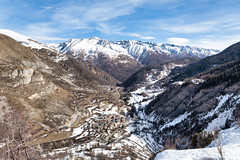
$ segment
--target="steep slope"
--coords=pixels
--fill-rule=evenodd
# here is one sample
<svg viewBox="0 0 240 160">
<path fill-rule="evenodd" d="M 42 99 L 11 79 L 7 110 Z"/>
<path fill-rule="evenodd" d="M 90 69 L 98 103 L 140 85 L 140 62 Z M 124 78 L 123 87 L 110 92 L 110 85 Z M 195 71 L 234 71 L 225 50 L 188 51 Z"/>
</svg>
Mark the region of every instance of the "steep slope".
<svg viewBox="0 0 240 160">
<path fill-rule="evenodd" d="M 146 159 L 152 156 L 152 152 L 146 148 L 145 143 L 131 134 L 127 128 L 129 120 L 125 115 L 129 109 L 120 98 L 121 87 L 114 87 L 116 80 L 105 72 L 86 63 L 69 57 L 67 60 L 55 62 L 58 53 L 47 49 L 36 49 L 25 47 L 20 43 L 11 38 L 4 35 L 0 35 L 0 104 L 0 125 L 2 129 L 0 131 L 0 155 L 1 159 L 7 159 L 6 154 L 11 153 L 13 157 L 23 159 L 19 154 L 24 151 L 23 147 L 29 149 L 35 145 L 41 148 L 40 155 L 45 159 L 66 159 L 70 157 L 80 158 L 89 158 L 93 157 L 107 159 L 111 158 L 118 159 L 131 159 L 135 158 Z M 12 140 L 10 135 L 15 128 L 27 130 L 31 139 L 24 136 L 21 142 L 26 139 L 21 146 L 15 143 L 18 139 Z M 23 116 L 27 118 L 17 119 Z M 12 150 L 7 149 L 9 145 Z M 12 152 L 16 149 L 19 152 Z"/>
<path fill-rule="evenodd" d="M 164 78 L 164 74 L 166 77 L 171 71 L 173 69 L 176 67 L 177 67 L 181 68 L 197 61 L 201 59 L 197 58 L 191 57 L 193 58 L 186 58 L 174 61 L 153 65 L 146 66 L 142 68 L 135 73 L 125 81 L 122 83 L 123 87 L 129 91 L 135 90 L 138 87 L 144 86 L 144 85 L 149 78 L 149 75 L 150 77 L 152 71 L 154 71 L 156 72 L 154 76 L 153 74 L 152 77 L 160 77 L 153 79 L 154 83 L 159 82 L 157 81 Z M 166 68 L 164 71 L 164 67 Z M 160 74 L 161 72 L 161 76 Z M 167 67 L 168 66 L 170 67 Z M 157 72 L 158 71 L 160 72 Z"/>
<path fill-rule="evenodd" d="M 179 75 L 174 78 L 174 80 L 182 80 L 185 78 L 193 76 L 199 73 L 207 70 L 213 67 L 217 67 L 219 65 L 236 60 L 240 58 L 240 52 L 239 50 L 240 46 L 240 42 L 234 44 L 226 49 L 220 53 L 216 55 L 208 57 L 199 61 L 179 70 L 179 69 L 174 70 L 172 73 L 174 74 L 178 73 Z"/>
<path fill-rule="evenodd" d="M 165 89 L 157 97 L 153 97 L 154 100 L 150 100 L 142 98 L 136 99 L 141 95 L 131 92 L 129 103 L 131 103 L 133 98 L 138 103 L 133 104 L 132 110 L 129 112 L 129 116 L 133 117 L 134 121 L 130 124 L 132 133 L 136 134 L 136 136 L 141 137 L 147 142 L 150 149 L 156 152 L 165 148 L 171 147 L 174 143 L 177 149 L 182 149 L 199 147 L 193 139 L 195 133 L 199 133 L 205 130 L 209 132 L 229 128 L 233 122 L 239 118 L 240 108 L 240 78 L 239 74 L 240 68 L 240 61 L 238 57 L 240 49 L 239 45 L 237 43 L 219 54 L 222 59 L 217 62 L 225 63 L 212 68 L 193 77 L 189 77 L 183 81 L 176 81 L 164 88 L 159 85 L 159 89 Z M 230 56 L 229 61 L 225 61 L 224 55 Z M 208 58 L 212 61 L 212 56 L 203 60 L 207 62 Z M 190 66 L 198 63 L 198 62 L 188 65 Z M 214 56 L 215 59 L 218 56 Z"/>
<path fill-rule="evenodd" d="M 1 62 L 14 62 L 18 63 L 20 62 L 19 59 L 22 59 L 32 61 L 36 61 L 37 59 L 37 57 L 29 50 L 24 47 L 25 46 L 20 45 L 17 43 L 12 39 L 4 35 L 0 34 L 0 44 L 1 50 L 0 54 Z M 10 46 L 12 47 L 9 47 Z"/>
</svg>

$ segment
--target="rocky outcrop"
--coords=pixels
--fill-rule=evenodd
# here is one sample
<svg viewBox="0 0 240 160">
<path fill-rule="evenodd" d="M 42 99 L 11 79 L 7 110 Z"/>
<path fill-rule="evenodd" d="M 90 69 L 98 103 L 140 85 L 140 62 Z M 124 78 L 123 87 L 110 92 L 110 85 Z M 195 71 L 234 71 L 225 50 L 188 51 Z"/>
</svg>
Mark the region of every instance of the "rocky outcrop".
<svg viewBox="0 0 240 160">
<path fill-rule="evenodd" d="M 26 67 L 23 67 L 19 68 L 7 71 L 8 72 L 2 72 L 0 77 L 7 78 L 12 82 L 12 86 L 15 87 L 17 87 L 21 85 L 27 85 L 31 83 L 44 83 L 44 79 L 43 75 L 39 72 L 33 69 L 33 68 Z"/>
<path fill-rule="evenodd" d="M 216 136 L 217 133 L 214 131 L 203 131 L 199 133 L 196 133 L 194 134 L 190 143 L 191 143 L 189 148 L 203 148 L 209 145 L 213 140 L 217 138 L 217 134 Z"/>
</svg>

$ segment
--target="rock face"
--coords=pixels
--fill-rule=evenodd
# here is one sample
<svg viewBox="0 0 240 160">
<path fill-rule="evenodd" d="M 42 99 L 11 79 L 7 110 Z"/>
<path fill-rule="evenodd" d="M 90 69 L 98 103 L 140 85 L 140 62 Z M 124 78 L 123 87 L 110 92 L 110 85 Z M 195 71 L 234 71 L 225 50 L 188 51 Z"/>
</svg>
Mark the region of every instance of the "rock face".
<svg viewBox="0 0 240 160">
<path fill-rule="evenodd" d="M 12 86 L 17 87 L 21 85 L 27 85 L 31 83 L 45 83 L 44 80 L 43 75 L 37 71 L 33 71 L 35 70 L 32 68 L 17 68 L 19 69 L 10 70 L 10 72 L 4 73 L 3 71 L 2 76 L 3 77 L 8 78 L 12 81 L 15 81 L 14 84 L 14 85 Z M 15 80 L 17 80 L 16 82 Z"/>
<path fill-rule="evenodd" d="M 199 133 L 195 133 L 193 136 L 190 146 L 190 148 L 203 148 L 209 145 L 213 140 L 217 138 L 217 136 L 215 132 L 216 131 L 203 131 Z"/>
</svg>

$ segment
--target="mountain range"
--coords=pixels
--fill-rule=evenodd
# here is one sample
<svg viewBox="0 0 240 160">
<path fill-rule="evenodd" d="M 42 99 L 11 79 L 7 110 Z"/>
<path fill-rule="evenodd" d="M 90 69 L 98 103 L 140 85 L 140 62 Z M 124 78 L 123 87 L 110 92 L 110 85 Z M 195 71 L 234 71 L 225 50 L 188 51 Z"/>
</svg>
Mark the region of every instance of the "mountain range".
<svg viewBox="0 0 240 160">
<path fill-rule="evenodd" d="M 181 46 L 170 44 L 158 44 L 149 42 L 131 41 L 110 41 L 104 40 L 100 38 L 94 37 L 95 38 L 83 39 L 70 39 L 69 41 L 59 44 L 53 44 L 51 47 L 55 49 L 64 55 L 70 55 L 76 58 L 82 59 L 89 62 L 94 65 L 106 71 L 111 74 L 120 81 L 124 81 L 143 66 L 157 64 L 175 60 L 182 58 L 191 57 L 197 57 L 201 58 L 219 53 L 219 50 L 208 49 L 186 46 Z"/>
<path fill-rule="evenodd" d="M 87 39 L 74 39 L 58 44 L 42 44 L 28 37 L 9 30 L 0 30 L 0 127 L 0 158 L 5 159 L 17 158 L 24 159 L 31 157 L 35 159 L 89 159 L 93 158 L 102 159 L 177 159 L 188 156 L 181 153 L 189 153 L 192 159 L 218 158 L 217 145 L 216 140 L 223 138 L 223 145 L 228 148 L 223 150 L 226 159 L 238 157 L 240 134 L 237 121 L 240 117 L 240 43 L 234 44 L 219 53 L 220 51 L 186 46 L 180 46 L 169 44 L 157 44 L 149 42 L 131 41 L 107 41 L 96 37 Z M 196 149 L 203 155 L 195 153 Z M 212 154 L 213 149 L 217 152 Z M 235 139 L 234 143 L 229 141 Z M 167 149 L 177 149 L 172 151 Z"/>
<path fill-rule="evenodd" d="M 109 41 L 96 37 L 91 38 L 87 39 L 71 39 L 63 43 L 57 44 L 41 44 L 35 41 L 30 38 L 8 30 L 0 30 L 0 34 L 1 33 L 5 34 L 22 43 L 23 45 L 38 49 L 42 48 L 46 48 L 55 50 L 59 52 L 57 59 L 57 61 L 66 59 L 66 56 L 70 56 L 76 59 L 81 59 L 88 62 L 94 66 L 98 67 L 111 74 L 113 77 L 121 82 L 125 81 L 129 77 L 138 70 L 144 66 L 157 64 L 171 61 L 183 58 L 190 57 L 197 57 L 202 58 L 213 55 L 219 53 L 219 50 L 208 49 L 186 46 L 180 46 L 166 43 L 158 44 L 150 42 L 130 41 Z"/>
</svg>

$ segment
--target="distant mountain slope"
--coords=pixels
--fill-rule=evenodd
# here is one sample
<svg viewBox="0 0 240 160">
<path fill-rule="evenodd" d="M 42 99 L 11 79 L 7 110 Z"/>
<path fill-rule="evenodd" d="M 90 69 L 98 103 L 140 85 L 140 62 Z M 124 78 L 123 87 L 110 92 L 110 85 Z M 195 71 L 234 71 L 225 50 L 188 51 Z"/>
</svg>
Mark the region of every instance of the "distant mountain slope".
<svg viewBox="0 0 240 160">
<path fill-rule="evenodd" d="M 192 147 L 193 143 L 191 138 L 193 134 L 202 132 L 203 130 L 212 131 L 229 128 L 233 122 L 237 120 L 240 116 L 240 78 L 239 74 L 240 70 L 240 61 L 237 62 L 224 65 L 217 69 L 205 74 L 203 74 L 199 77 L 192 77 L 182 84 L 172 84 L 161 94 L 151 102 L 143 109 L 146 114 L 145 116 L 146 120 L 151 121 L 151 123 L 155 123 L 156 131 L 154 131 L 160 135 L 158 138 L 153 135 L 158 144 L 160 143 L 164 144 L 169 136 L 174 142 L 177 136 L 181 139 L 187 138 L 188 140 L 178 142 L 178 148 L 185 148 Z"/>
<path fill-rule="evenodd" d="M 173 138 L 179 137 L 183 138 L 187 135 L 193 135 L 194 133 L 198 133 L 204 130 L 209 131 L 213 131 L 217 129 L 224 129 L 230 127 L 230 125 L 240 117 L 240 74 L 240 61 L 238 55 L 240 52 L 239 44 L 235 44 L 218 55 L 222 58 L 213 59 L 220 63 L 226 62 L 225 63 L 192 77 L 189 77 L 182 82 L 176 82 L 167 87 L 166 91 L 158 96 L 143 109 L 147 120 L 151 119 L 151 121 L 156 123 L 156 132 L 162 137 L 159 137 L 159 143 L 164 142 L 169 136 Z M 205 58 L 204 61 L 211 60 L 217 56 Z M 188 147 L 191 147 L 192 143 L 193 143 L 189 137 L 189 142 Z M 179 147 L 180 148 L 184 146 L 184 145 L 181 141 Z M 224 56 L 230 56 L 230 58 L 223 58 Z"/>
<path fill-rule="evenodd" d="M 135 73 L 125 81 L 122 84 L 124 88 L 130 91 L 131 90 L 137 89 L 140 86 L 144 86 L 149 76 L 152 76 L 152 80 L 155 76 L 154 83 L 155 83 L 162 78 L 170 73 L 172 69 L 176 68 L 174 67 L 179 67 L 181 68 L 188 65 L 189 64 L 194 63 L 194 62 L 199 60 L 201 58 L 197 58 L 191 57 L 193 58 L 185 58 L 178 60 L 164 63 L 153 65 L 146 66 L 142 68 Z M 151 75 L 151 72 L 155 71 L 154 75 Z M 165 76 L 164 74 L 165 72 Z"/>
<path fill-rule="evenodd" d="M 195 133 L 199 134 L 203 131 L 207 131 L 209 132 L 229 128 L 240 116 L 240 57 L 239 59 L 240 47 L 238 42 L 217 55 L 211 56 L 182 68 L 176 67 L 174 74 L 172 73 L 166 76 L 166 81 L 160 80 L 158 84 L 154 81 L 154 85 L 151 84 L 149 80 L 155 80 L 154 73 L 158 73 L 146 69 L 148 68 L 141 69 L 126 85 L 129 92 L 127 102 L 132 105 L 132 109 L 129 113 L 129 117 L 133 117 L 134 121 L 130 124 L 132 133 L 139 137 L 142 137 L 148 144 L 149 148 L 155 151 L 170 147 L 172 142 L 177 149 L 196 148 L 196 143 L 192 138 Z M 180 77 L 181 75 L 185 75 L 178 81 L 173 76 Z M 193 70 L 198 72 L 194 74 L 190 74 L 187 72 Z M 140 85 L 140 88 L 136 87 L 132 89 L 131 85 Z M 198 70 L 199 66 L 203 67 Z M 159 68 L 161 72 L 163 69 Z"/>
<path fill-rule="evenodd" d="M 175 75 L 178 73 L 179 75 L 172 79 L 175 81 L 176 80 L 182 80 L 185 78 L 193 76 L 199 73 L 207 70 L 213 67 L 229 62 L 237 60 L 240 58 L 240 42 L 237 43 L 232 45 L 220 53 L 216 55 L 211 56 L 203 59 L 197 62 L 185 67 L 181 69 L 179 69 L 173 70 L 172 74 Z"/>
<path fill-rule="evenodd" d="M 62 53 L 60 56 L 64 57 L 65 55 L 69 55 L 77 59 L 81 59 L 90 63 L 93 65 L 98 67 L 104 70 L 112 75 L 117 79 L 120 81 L 124 81 L 126 79 L 143 66 L 143 65 L 133 59 L 124 49 L 117 45 L 109 43 L 108 41 L 99 38 L 93 37 L 95 38 L 85 39 L 72 39 L 66 42 L 61 44 L 57 47 L 52 47 Z"/>
</svg>

